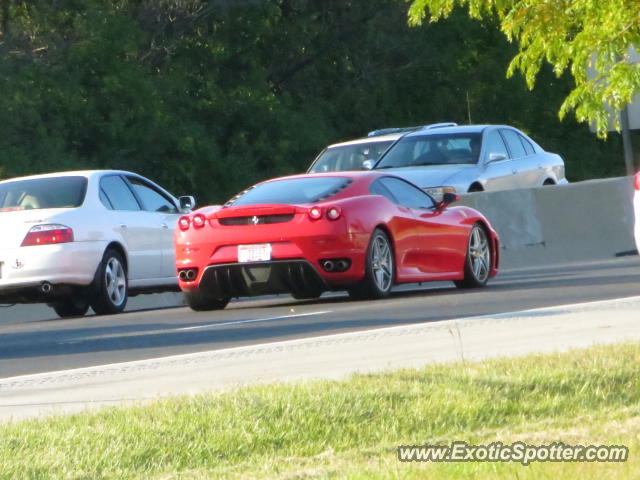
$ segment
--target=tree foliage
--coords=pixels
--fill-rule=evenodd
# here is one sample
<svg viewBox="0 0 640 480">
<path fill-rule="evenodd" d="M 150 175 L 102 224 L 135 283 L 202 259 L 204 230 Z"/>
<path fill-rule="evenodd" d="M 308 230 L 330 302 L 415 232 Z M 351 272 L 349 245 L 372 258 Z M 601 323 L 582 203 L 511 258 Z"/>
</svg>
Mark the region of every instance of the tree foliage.
<svg viewBox="0 0 640 480">
<path fill-rule="evenodd" d="M 200 203 L 223 201 L 250 184 L 273 176 L 304 171 L 316 155 L 327 144 L 359 136 L 372 129 L 449 121 L 483 123 L 507 123 L 523 128 L 550 151 L 558 151 L 566 159 L 568 176 L 575 179 L 620 173 L 609 159 L 619 148 L 617 141 L 599 142 L 574 122 L 559 123 L 554 113 L 571 89 L 567 75 L 557 78 L 543 66 L 536 88 L 530 93 L 522 77 L 504 78 L 504 69 L 515 52 L 493 22 L 478 23 L 459 10 L 451 12 L 450 21 L 411 29 L 406 22 L 406 0 L 8 0 L 8 27 L 0 37 L 0 172 L 8 176 L 81 168 L 123 168 L 146 175 L 178 194 L 196 194 Z"/>
<path fill-rule="evenodd" d="M 478 19 L 497 16 L 502 30 L 510 41 L 517 41 L 520 50 L 509 65 L 508 75 L 512 75 L 517 69 L 523 73 L 529 87 L 533 88 L 536 77 L 545 61 L 550 63 L 557 76 L 568 70 L 575 80 L 575 87 L 564 100 L 559 112 L 562 119 L 569 110 L 574 110 L 578 120 L 594 122 L 600 135 L 605 137 L 610 115 L 605 106 L 620 110 L 633 101 L 634 94 L 640 90 L 640 64 L 629 63 L 629 51 L 640 44 L 640 3 L 636 0 L 413 0 L 409 13 L 410 23 L 420 24 L 428 12 L 430 21 L 435 21 L 448 16 L 456 6 L 467 6 L 471 17 Z M 615 125 L 619 129 L 619 119 L 615 117 Z M 593 73 L 591 79 L 588 73 L 590 68 Z"/>
</svg>

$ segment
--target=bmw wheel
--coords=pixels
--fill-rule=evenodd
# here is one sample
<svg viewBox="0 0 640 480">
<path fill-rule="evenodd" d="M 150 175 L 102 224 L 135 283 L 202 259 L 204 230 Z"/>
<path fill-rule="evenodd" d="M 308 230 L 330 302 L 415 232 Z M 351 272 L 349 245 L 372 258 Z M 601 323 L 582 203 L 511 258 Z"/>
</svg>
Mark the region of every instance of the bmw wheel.
<svg viewBox="0 0 640 480">
<path fill-rule="evenodd" d="M 128 283 L 126 267 L 122 256 L 115 249 L 108 249 L 105 253 L 102 261 L 98 269 L 94 283 L 91 305 L 96 314 L 100 315 L 121 313 L 124 309 L 128 299 Z"/>
<path fill-rule="evenodd" d="M 395 275 L 395 266 L 394 255 L 390 240 L 387 234 L 380 229 L 376 229 L 373 233 L 366 253 L 365 274 L 364 278 L 361 283 L 349 291 L 349 295 L 355 299 L 379 299 L 388 296 L 394 283 Z"/>
<path fill-rule="evenodd" d="M 464 268 L 464 279 L 453 282 L 458 288 L 475 288 L 484 286 L 488 281 L 492 263 L 492 255 L 489 238 L 485 229 L 479 224 L 475 224 L 471 230 L 469 238 Z"/>
</svg>

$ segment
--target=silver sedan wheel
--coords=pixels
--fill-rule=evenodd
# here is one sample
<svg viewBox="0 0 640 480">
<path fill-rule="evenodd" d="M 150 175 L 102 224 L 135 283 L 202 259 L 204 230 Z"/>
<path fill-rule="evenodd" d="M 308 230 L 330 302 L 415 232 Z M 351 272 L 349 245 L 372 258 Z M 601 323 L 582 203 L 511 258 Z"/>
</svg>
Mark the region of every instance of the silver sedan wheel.
<svg viewBox="0 0 640 480">
<path fill-rule="evenodd" d="M 108 261 L 105 268 L 105 287 L 108 298 L 113 305 L 117 307 L 121 306 L 126 299 L 126 287 L 127 289 L 126 275 L 123 266 L 117 258 L 111 257 Z"/>
<path fill-rule="evenodd" d="M 478 282 L 485 282 L 489 275 L 490 271 L 491 253 L 487 236 L 483 228 L 476 226 L 472 231 L 469 243 L 469 258 L 471 271 Z"/>
<path fill-rule="evenodd" d="M 393 257 L 389 243 L 385 235 L 377 235 L 374 239 L 373 247 L 371 250 L 371 266 L 374 280 L 379 290 L 385 292 L 390 289 L 393 276 Z"/>
</svg>

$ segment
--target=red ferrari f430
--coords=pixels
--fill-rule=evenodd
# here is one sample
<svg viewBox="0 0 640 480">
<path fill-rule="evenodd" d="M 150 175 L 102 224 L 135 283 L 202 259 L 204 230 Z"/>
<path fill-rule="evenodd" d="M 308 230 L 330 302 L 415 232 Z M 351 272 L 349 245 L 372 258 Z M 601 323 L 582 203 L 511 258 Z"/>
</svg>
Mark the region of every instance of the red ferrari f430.
<svg viewBox="0 0 640 480">
<path fill-rule="evenodd" d="M 499 245 L 497 235 L 485 217 L 472 208 L 450 206 L 458 197 L 450 192 L 439 202 L 409 182 L 383 172 L 368 171 L 288 176 L 263 182 L 243 191 L 224 205 L 202 208 L 179 220 L 175 236 L 176 263 L 180 287 L 185 292 L 188 303 L 193 310 L 223 309 L 231 297 L 289 292 L 296 298 L 316 298 L 325 290 L 347 290 L 351 297 L 358 299 L 386 297 L 394 284 L 450 280 L 462 288 L 481 287 L 497 273 Z"/>
</svg>

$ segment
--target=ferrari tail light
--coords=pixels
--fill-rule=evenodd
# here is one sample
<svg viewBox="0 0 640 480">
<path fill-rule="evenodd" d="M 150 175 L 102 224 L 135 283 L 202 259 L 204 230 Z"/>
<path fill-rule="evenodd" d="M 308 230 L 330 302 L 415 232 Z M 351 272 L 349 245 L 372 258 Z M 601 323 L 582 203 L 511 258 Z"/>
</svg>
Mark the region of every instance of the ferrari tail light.
<svg viewBox="0 0 640 480">
<path fill-rule="evenodd" d="M 206 223 L 206 219 L 204 215 L 200 214 L 197 214 L 192 217 L 191 223 L 192 223 L 194 228 L 199 229 L 203 228 L 204 227 Z"/>
<path fill-rule="evenodd" d="M 311 220 L 318 220 L 322 218 L 323 214 L 330 220 L 336 220 L 340 218 L 342 214 L 341 209 L 338 207 L 333 206 L 328 208 L 325 211 L 320 207 L 315 206 L 310 208 L 307 212 Z"/>
<path fill-rule="evenodd" d="M 25 237 L 21 245 L 23 247 L 28 246 L 47 245 L 74 242 L 73 230 L 68 226 L 57 224 L 46 224 L 44 225 L 38 225 L 31 228 Z"/>
<path fill-rule="evenodd" d="M 328 219 L 332 220 L 336 220 L 340 218 L 341 214 L 341 210 L 337 207 L 331 207 L 327 210 L 326 214 Z"/>
<path fill-rule="evenodd" d="M 308 210 L 308 214 L 311 219 L 314 220 L 319 220 L 322 216 L 322 209 L 318 207 L 313 207 Z"/>
<path fill-rule="evenodd" d="M 181 231 L 186 231 L 189 229 L 191 222 L 190 217 L 186 216 L 182 216 L 178 221 L 178 225 Z"/>
<path fill-rule="evenodd" d="M 635 189 L 636 191 L 640 191 L 640 172 L 637 172 L 635 176 Z"/>
</svg>

